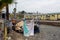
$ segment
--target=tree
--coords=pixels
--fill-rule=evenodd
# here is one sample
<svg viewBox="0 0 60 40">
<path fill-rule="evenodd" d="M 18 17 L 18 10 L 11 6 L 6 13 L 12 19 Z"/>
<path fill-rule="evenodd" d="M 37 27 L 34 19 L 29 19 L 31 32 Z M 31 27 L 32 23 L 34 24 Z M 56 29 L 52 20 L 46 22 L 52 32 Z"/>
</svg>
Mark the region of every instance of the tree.
<svg viewBox="0 0 60 40">
<path fill-rule="evenodd" d="M 6 19 L 9 20 L 9 8 L 8 4 L 10 4 L 14 1 L 12 0 L 1 0 L 0 3 L 0 12 L 4 6 L 5 8 L 6 6 Z"/>
<path fill-rule="evenodd" d="M 10 4 L 14 1 L 12 0 L 0 0 L 0 13 L 3 7 L 6 7 L 6 19 L 9 20 L 9 8 L 8 4 Z M 6 36 L 7 38 L 7 28 L 8 27 L 4 26 L 4 40 L 7 40 Z"/>
<path fill-rule="evenodd" d="M 21 14 L 27 13 L 25 11 L 21 11 Z"/>
<path fill-rule="evenodd" d="M 0 3 L 0 13 L 2 9 L 5 5 L 4 2 L 3 4 L 1 0 Z"/>
</svg>

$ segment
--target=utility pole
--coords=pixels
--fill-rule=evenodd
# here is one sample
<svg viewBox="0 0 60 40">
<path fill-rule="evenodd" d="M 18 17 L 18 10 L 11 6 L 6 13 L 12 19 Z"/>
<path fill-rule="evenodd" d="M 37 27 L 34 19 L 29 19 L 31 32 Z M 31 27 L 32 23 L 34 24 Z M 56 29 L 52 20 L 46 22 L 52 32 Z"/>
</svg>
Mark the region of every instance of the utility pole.
<svg viewBox="0 0 60 40">
<path fill-rule="evenodd" d="M 16 19 L 16 12 L 17 2 L 15 2 L 14 14 L 14 18 Z"/>
<path fill-rule="evenodd" d="M 7 20 L 9 20 L 9 7 L 7 2 L 6 5 L 6 19 L 3 21 L 5 21 L 4 24 L 4 40 L 7 40 L 7 25 L 5 25 Z M 8 22 L 7 21 L 7 23 L 8 23 Z"/>
</svg>

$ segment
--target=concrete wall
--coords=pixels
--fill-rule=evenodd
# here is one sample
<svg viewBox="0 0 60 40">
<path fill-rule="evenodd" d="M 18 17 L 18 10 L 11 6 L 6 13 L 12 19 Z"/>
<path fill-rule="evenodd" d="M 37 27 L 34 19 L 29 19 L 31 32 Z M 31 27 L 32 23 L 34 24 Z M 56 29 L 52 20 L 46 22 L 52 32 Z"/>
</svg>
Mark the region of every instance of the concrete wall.
<svg viewBox="0 0 60 40">
<path fill-rule="evenodd" d="M 60 14 L 56 15 L 58 14 L 42 14 L 38 15 L 26 14 L 25 17 L 28 18 L 32 18 L 36 19 L 38 16 L 38 19 L 43 20 L 56 20 L 60 19 Z"/>
<path fill-rule="evenodd" d="M 58 14 L 58 19 L 60 19 L 60 14 Z"/>
<path fill-rule="evenodd" d="M 57 20 L 57 14 L 53 14 L 55 15 L 50 15 L 50 20 Z"/>
</svg>

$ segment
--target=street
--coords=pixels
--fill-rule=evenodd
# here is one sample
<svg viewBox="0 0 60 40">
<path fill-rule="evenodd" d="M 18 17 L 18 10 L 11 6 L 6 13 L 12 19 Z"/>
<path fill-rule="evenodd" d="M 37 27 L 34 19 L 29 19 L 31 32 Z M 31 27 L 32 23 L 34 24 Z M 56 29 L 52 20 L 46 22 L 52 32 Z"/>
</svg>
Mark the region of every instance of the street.
<svg viewBox="0 0 60 40">
<path fill-rule="evenodd" d="M 40 33 L 36 33 L 35 35 L 31 37 L 27 37 L 27 38 L 23 36 L 25 35 L 18 33 L 14 31 L 13 30 L 10 34 L 9 32 L 9 37 L 11 37 L 11 40 L 26 40 L 24 39 L 31 40 L 60 40 L 60 27 L 56 26 L 44 25 L 40 24 L 42 25 L 39 25 L 40 31 Z"/>
</svg>

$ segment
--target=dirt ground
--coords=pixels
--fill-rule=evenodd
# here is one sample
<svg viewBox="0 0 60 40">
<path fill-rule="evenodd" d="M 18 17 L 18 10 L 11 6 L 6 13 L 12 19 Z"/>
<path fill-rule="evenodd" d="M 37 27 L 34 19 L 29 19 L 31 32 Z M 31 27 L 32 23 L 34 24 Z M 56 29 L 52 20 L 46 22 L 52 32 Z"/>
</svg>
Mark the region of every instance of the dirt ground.
<svg viewBox="0 0 60 40">
<path fill-rule="evenodd" d="M 9 36 L 12 38 L 9 40 L 60 40 L 60 27 L 55 26 L 43 25 L 39 25 L 40 31 L 40 33 L 36 33 L 34 36 L 28 37 L 27 38 L 23 36 L 25 35 L 18 33 L 14 31 L 13 30 L 10 34 L 9 32 Z"/>
</svg>

